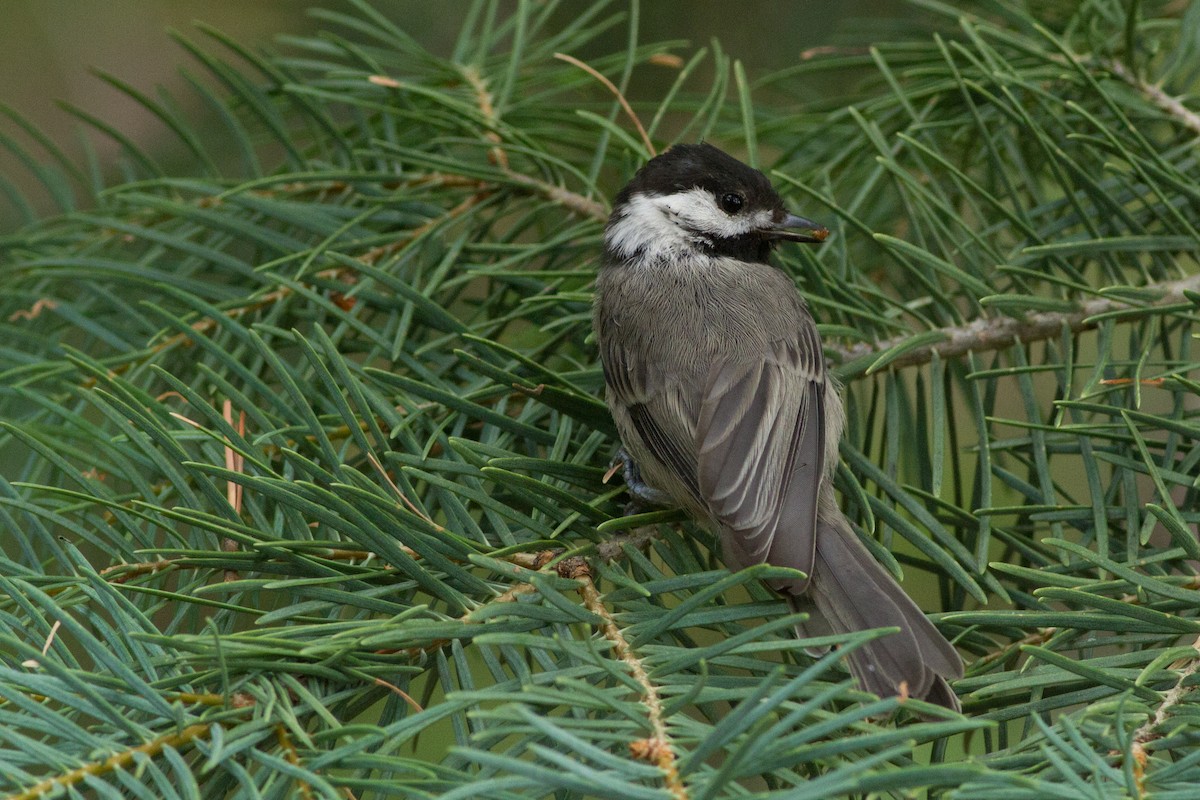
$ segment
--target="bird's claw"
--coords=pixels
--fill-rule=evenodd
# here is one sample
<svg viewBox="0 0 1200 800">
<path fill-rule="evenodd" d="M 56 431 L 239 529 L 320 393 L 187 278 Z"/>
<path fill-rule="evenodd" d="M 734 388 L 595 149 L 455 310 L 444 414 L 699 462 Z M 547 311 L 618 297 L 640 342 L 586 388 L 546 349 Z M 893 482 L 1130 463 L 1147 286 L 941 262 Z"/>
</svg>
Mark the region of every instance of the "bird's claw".
<svg viewBox="0 0 1200 800">
<path fill-rule="evenodd" d="M 646 483 L 642 477 L 640 468 L 623 446 L 615 454 L 605 478 L 612 476 L 619 468 L 622 472 L 623 478 L 632 501 L 626 508 L 626 515 L 638 513 L 648 507 L 668 507 L 673 504 L 666 493 Z"/>
</svg>

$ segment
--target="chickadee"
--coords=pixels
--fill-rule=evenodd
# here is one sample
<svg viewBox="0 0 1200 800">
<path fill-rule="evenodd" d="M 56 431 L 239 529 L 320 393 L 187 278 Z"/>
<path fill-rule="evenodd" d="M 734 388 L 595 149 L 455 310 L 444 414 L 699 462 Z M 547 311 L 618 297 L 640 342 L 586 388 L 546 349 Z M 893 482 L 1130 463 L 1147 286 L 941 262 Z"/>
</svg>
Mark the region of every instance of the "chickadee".
<svg viewBox="0 0 1200 800">
<path fill-rule="evenodd" d="M 624 444 L 627 482 L 636 498 L 677 505 L 718 532 L 725 561 L 735 569 L 761 563 L 794 568 L 809 577 L 772 582 L 796 609 L 811 614 L 800 635 L 820 635 L 894 626 L 900 631 L 874 640 L 848 655 L 849 667 L 863 688 L 881 696 L 908 695 L 957 710 L 960 702 L 946 681 L 963 675 L 961 657 L 860 542 L 836 502 L 832 479 L 844 417 L 839 385 L 828 370 L 814 320 L 790 278 L 767 262 L 776 241 L 822 242 L 828 230 L 789 212 L 765 176 L 709 144 L 678 145 L 649 161 L 617 195 L 605 233 L 604 261 L 597 282 L 593 322 L 602 360 L 608 404 Z"/>
</svg>

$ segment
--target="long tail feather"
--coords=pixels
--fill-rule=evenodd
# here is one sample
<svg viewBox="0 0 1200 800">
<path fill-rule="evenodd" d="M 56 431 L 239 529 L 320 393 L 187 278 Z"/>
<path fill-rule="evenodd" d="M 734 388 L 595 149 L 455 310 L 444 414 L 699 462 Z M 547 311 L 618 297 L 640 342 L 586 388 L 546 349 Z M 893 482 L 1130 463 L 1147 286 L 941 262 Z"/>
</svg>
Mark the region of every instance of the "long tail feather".
<svg viewBox="0 0 1200 800">
<path fill-rule="evenodd" d="M 839 510 L 824 508 L 818 521 L 816 555 L 812 578 L 805 596 L 796 600 L 815 617 L 805 626 L 806 632 L 827 631 L 842 633 L 885 627 L 898 627 L 900 632 L 873 640 L 849 655 L 849 667 L 863 688 L 881 696 L 904 694 L 958 710 L 960 702 L 946 681 L 962 676 L 962 661 L 956 651 L 858 539 Z"/>
</svg>

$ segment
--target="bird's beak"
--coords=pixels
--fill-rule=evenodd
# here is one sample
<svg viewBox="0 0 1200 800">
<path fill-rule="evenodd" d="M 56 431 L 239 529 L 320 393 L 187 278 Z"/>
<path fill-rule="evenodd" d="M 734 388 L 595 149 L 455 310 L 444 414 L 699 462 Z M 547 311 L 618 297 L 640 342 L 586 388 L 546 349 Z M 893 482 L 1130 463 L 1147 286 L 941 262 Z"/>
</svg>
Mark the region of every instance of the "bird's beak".
<svg viewBox="0 0 1200 800">
<path fill-rule="evenodd" d="M 808 219 L 787 213 L 782 220 L 763 233 L 769 238 L 806 243 L 823 243 L 829 235 L 828 229 Z"/>
</svg>

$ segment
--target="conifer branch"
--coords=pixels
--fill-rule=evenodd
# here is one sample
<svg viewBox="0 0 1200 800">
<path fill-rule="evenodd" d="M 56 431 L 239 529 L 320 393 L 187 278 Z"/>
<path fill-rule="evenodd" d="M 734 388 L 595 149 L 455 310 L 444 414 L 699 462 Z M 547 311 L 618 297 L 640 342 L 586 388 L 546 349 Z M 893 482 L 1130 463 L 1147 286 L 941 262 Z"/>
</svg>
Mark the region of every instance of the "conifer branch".
<svg viewBox="0 0 1200 800">
<path fill-rule="evenodd" d="M 1173 119 L 1196 135 L 1200 137 L 1200 115 L 1190 109 L 1177 97 L 1167 94 L 1161 85 L 1148 82 L 1134 73 L 1121 61 L 1114 59 L 1103 59 L 1099 63 L 1116 77 L 1123 81 L 1149 102 L 1164 112 L 1169 118 Z"/>
<path fill-rule="evenodd" d="M 116 770 L 126 770 L 133 766 L 139 757 L 156 757 L 166 748 L 182 750 L 198 739 L 207 738 L 213 725 L 200 723 L 188 726 L 176 732 L 163 735 L 141 745 L 111 755 L 101 761 L 89 763 L 68 772 L 44 780 L 28 789 L 9 796 L 6 800 L 38 800 L 56 791 L 77 785 L 90 777 L 98 777 Z"/>
<path fill-rule="evenodd" d="M 887 358 L 888 352 L 903 347 L 913 334 L 904 334 L 872 344 L 858 343 L 847 346 L 828 344 L 827 349 L 844 368 L 838 372 L 841 380 L 850 380 L 870 374 L 883 367 L 895 369 L 929 363 L 935 354 L 944 360 L 952 360 L 968 354 L 1004 349 L 1017 344 L 1028 344 L 1057 337 L 1065 332 L 1080 333 L 1098 327 L 1097 319 L 1125 311 L 1135 316 L 1181 304 L 1197 303 L 1187 295 L 1200 292 L 1200 273 L 1179 280 L 1138 288 L 1157 293 L 1159 298 L 1145 305 L 1135 305 L 1127 301 L 1108 298 L 1097 298 L 1082 303 L 1076 312 L 1033 312 L 1022 318 L 1004 316 L 982 317 L 960 326 L 951 326 L 940 329 L 942 341 L 907 350 L 894 358 Z"/>
<path fill-rule="evenodd" d="M 651 737 L 631 743 L 630 749 L 635 758 L 656 764 L 662 772 L 667 789 L 674 800 L 687 800 L 689 793 L 679 774 L 674 747 L 666 725 L 664 711 L 657 687 L 650 678 L 645 666 L 624 636 L 594 583 L 588 565 L 581 559 L 575 559 L 569 575 L 580 582 L 580 594 L 587 609 L 601 618 L 601 631 L 613 646 L 615 654 L 628 668 L 633 679 L 641 689 L 642 701 L 647 711 L 647 719 L 651 729 Z"/>
</svg>

